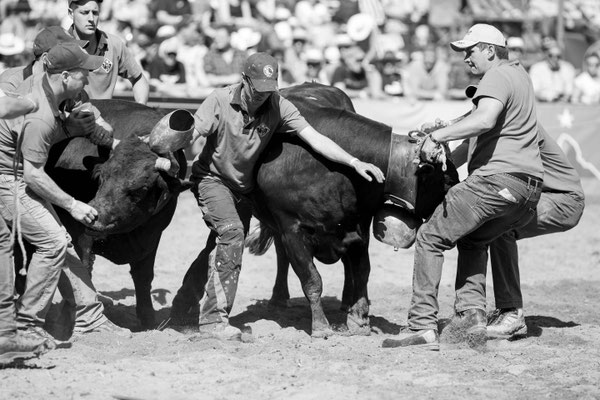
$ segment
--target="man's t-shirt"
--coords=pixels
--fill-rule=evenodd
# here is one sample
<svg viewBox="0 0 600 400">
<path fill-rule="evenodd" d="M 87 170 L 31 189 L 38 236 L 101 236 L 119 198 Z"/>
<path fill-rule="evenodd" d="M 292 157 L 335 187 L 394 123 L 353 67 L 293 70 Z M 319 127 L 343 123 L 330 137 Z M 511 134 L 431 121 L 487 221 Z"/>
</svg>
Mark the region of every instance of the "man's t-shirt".
<svg viewBox="0 0 600 400">
<path fill-rule="evenodd" d="M 292 133 L 300 132 L 309 125 L 293 104 L 276 93 L 271 94 L 254 116 L 250 116 L 243 107 L 241 97 L 241 83 L 214 90 L 195 112 L 195 129 L 203 136 L 207 138 L 205 146 L 192 167 L 192 180 L 198 180 L 202 177 L 211 174 L 217 176 L 232 189 L 244 193 L 251 191 L 254 185 L 253 175 L 255 163 L 275 132 Z"/>
<path fill-rule="evenodd" d="M 580 194 L 583 198 L 583 190 L 579 175 L 557 143 L 546 131 L 540 124 L 540 149 L 541 157 L 544 168 L 544 180 L 542 188 L 543 191 L 560 192 L 572 192 Z"/>
<path fill-rule="evenodd" d="M 30 96 L 38 101 L 39 105 L 38 110 L 25 116 L 7 120 L 0 120 L 0 174 L 13 174 L 13 160 L 17 154 L 17 142 L 20 141 L 20 152 L 23 158 L 33 163 L 46 163 L 51 145 L 66 138 L 60 126 L 59 111 L 56 105 L 56 100 L 45 73 L 39 73 L 28 78 L 17 88 L 16 93 Z M 17 164 L 17 176 L 23 176 L 23 164 L 20 157 Z"/>
<path fill-rule="evenodd" d="M 504 109 L 499 116 L 495 125 L 491 130 L 476 137 L 470 139 L 468 168 L 469 174 L 480 175 L 484 176 L 499 173 L 525 173 L 542 179 L 544 175 L 538 143 L 538 129 L 534 95 L 531 81 L 525 69 L 517 61 L 503 62 L 486 72 L 481 80 L 473 97 L 475 106 L 482 97 L 490 97 L 498 100 L 504 105 Z"/>
<path fill-rule="evenodd" d="M 125 79 L 130 80 L 139 78 L 143 72 L 142 68 L 136 60 L 133 54 L 127 47 L 124 41 L 118 36 L 98 30 L 96 32 L 98 45 L 94 55 L 105 57 L 101 67 L 96 70 L 90 72 L 88 79 L 89 83 L 84 89 L 92 99 L 108 99 L 112 98 L 116 83 L 119 76 Z M 76 32 L 72 27 L 69 32 L 74 37 L 78 39 Z"/>
<path fill-rule="evenodd" d="M 33 64 L 28 64 L 30 65 L 10 68 L 6 70 L 0 74 L 0 88 L 6 93 L 10 93 L 15 92 L 18 86 L 28 77 L 32 75 L 32 68 Z"/>
<path fill-rule="evenodd" d="M 331 81 L 331 84 L 334 85 L 337 83 L 344 83 L 345 88 L 353 90 L 361 90 L 367 88 L 368 84 L 366 72 L 362 67 L 360 71 L 351 71 L 348 67 L 344 65 L 340 65 L 334 70 Z"/>
</svg>

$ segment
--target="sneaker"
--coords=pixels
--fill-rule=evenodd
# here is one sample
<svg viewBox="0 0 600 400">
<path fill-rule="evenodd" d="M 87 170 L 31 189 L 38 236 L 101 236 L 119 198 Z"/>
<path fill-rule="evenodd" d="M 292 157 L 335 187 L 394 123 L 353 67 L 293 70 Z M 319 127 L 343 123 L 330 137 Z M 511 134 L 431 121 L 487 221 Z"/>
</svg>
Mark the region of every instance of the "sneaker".
<svg viewBox="0 0 600 400">
<path fill-rule="evenodd" d="M 35 338 L 24 335 L 20 332 L 16 332 L 8 336 L 0 336 L 0 365 L 3 366 L 18 361 L 37 357 L 51 350 L 51 344 L 47 339 Z"/>
<path fill-rule="evenodd" d="M 485 311 L 480 309 L 469 309 L 454 315 L 450 321 L 444 328 L 441 335 L 442 341 L 449 343 L 461 343 L 465 342 L 471 347 L 479 347 L 485 344 L 486 340 L 486 333 L 487 317 Z"/>
<path fill-rule="evenodd" d="M 488 322 L 487 331 L 487 336 L 491 338 L 495 338 L 510 339 L 518 337 L 526 336 L 527 332 L 527 326 L 525 322 L 524 314 L 522 308 L 512 308 L 508 309 L 504 309 L 496 310 L 497 316 L 490 322 Z"/>
<path fill-rule="evenodd" d="M 219 340 L 226 341 L 242 341 L 242 331 L 238 328 L 231 325 L 227 323 L 212 323 L 212 324 L 199 325 L 199 332 L 200 336 L 207 337 L 215 338 Z"/>
<path fill-rule="evenodd" d="M 74 328 L 73 335 L 74 338 L 79 338 L 85 335 L 92 333 L 107 333 L 114 334 L 121 337 L 128 338 L 132 338 L 132 332 L 128 329 L 120 327 L 107 319 L 103 323 L 93 328 L 83 330 L 75 329 Z"/>
<path fill-rule="evenodd" d="M 420 330 L 410 331 L 410 333 L 404 334 L 407 337 L 400 339 L 385 339 L 382 344 L 383 349 L 384 348 L 407 347 L 423 349 L 424 350 L 439 351 L 439 335 L 437 330 L 433 329 L 428 329 L 424 330 Z"/>
<path fill-rule="evenodd" d="M 24 329 L 19 329 L 19 333 L 28 339 L 40 341 L 45 339 L 50 350 L 70 348 L 72 344 L 68 341 L 63 341 L 55 339 L 51 334 L 41 327 L 35 326 L 30 326 Z"/>
</svg>

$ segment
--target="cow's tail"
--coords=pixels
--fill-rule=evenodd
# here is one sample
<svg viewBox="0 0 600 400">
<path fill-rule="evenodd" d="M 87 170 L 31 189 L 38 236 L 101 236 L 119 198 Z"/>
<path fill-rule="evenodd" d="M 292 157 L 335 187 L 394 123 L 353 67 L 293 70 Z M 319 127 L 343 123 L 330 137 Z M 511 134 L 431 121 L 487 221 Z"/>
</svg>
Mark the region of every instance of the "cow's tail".
<svg viewBox="0 0 600 400">
<path fill-rule="evenodd" d="M 272 244 L 274 239 L 274 231 L 269 228 L 261 222 L 253 227 L 247 236 L 245 241 L 245 245 L 249 250 L 250 253 L 256 255 L 261 255 L 265 254 L 268 249 Z"/>
</svg>

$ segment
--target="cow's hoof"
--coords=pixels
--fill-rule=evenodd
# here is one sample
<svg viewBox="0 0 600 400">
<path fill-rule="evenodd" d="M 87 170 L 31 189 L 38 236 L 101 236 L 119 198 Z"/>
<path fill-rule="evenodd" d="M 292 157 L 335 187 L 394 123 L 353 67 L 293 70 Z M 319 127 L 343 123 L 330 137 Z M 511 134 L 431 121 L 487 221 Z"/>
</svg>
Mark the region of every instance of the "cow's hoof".
<svg viewBox="0 0 600 400">
<path fill-rule="evenodd" d="M 335 335 L 335 333 L 332 329 L 328 328 L 326 329 L 312 330 L 311 337 L 313 338 L 326 339 L 331 336 Z"/>
<path fill-rule="evenodd" d="M 369 325 L 365 325 L 361 326 L 357 326 L 349 327 L 348 330 L 349 334 L 353 336 L 369 336 L 371 333 L 371 329 Z"/>
<path fill-rule="evenodd" d="M 366 336 L 370 335 L 371 331 L 369 322 L 369 318 L 358 318 L 350 312 L 347 316 L 346 324 L 350 335 L 361 336 Z"/>
</svg>

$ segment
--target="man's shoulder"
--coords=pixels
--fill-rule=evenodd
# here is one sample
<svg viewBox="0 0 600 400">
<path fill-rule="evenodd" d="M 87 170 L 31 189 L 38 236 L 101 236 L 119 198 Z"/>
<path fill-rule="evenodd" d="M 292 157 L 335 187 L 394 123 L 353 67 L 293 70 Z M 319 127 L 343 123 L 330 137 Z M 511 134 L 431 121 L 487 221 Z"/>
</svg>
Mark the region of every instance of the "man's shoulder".
<svg viewBox="0 0 600 400">
<path fill-rule="evenodd" d="M 0 74 L 0 89 L 6 92 L 16 90 L 19 84 L 23 82 L 23 72 L 26 66 L 20 66 L 7 69 Z"/>
</svg>

